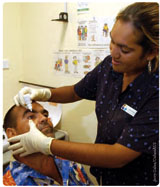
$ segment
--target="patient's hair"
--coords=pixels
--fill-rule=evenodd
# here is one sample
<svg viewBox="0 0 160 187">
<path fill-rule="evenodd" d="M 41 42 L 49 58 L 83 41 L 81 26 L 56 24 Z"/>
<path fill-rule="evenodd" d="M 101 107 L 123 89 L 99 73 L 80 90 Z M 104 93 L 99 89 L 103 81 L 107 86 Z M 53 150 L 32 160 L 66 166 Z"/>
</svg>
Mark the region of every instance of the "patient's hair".
<svg viewBox="0 0 160 187">
<path fill-rule="evenodd" d="M 8 111 L 5 116 L 4 118 L 3 127 L 5 130 L 5 132 L 7 128 L 16 128 L 16 123 L 17 119 L 16 121 L 16 116 L 13 111 L 16 106 L 17 105 L 13 105 Z"/>
</svg>

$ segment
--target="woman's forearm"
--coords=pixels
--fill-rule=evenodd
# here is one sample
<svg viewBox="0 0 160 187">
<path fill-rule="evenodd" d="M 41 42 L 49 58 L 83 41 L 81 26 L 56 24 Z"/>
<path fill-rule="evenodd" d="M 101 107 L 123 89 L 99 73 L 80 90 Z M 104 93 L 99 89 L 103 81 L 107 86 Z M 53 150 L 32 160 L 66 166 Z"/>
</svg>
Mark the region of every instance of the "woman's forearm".
<svg viewBox="0 0 160 187">
<path fill-rule="evenodd" d="M 49 101 L 50 101 L 58 103 L 69 103 L 74 102 L 82 99 L 75 93 L 74 89 L 74 85 L 71 86 L 66 86 L 53 89 L 51 89 L 52 96 L 51 97 Z"/>
<path fill-rule="evenodd" d="M 78 143 L 70 142 L 59 140 L 54 139 L 52 142 L 51 147 L 52 154 L 62 157 L 66 159 L 71 160 L 78 162 L 82 164 L 98 167 L 109 168 L 118 168 L 122 167 L 129 162 L 133 160 L 140 155 L 140 153 L 130 149 L 126 148 L 126 147 L 119 144 L 115 144 L 111 145 L 107 144 L 100 144 L 82 143 Z"/>
</svg>

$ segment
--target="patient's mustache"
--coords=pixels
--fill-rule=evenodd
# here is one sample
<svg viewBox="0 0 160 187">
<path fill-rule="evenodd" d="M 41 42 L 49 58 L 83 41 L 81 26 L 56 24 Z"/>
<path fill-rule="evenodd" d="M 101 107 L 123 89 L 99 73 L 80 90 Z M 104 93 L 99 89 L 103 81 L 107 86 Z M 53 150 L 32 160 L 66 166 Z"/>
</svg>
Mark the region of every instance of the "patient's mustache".
<svg viewBox="0 0 160 187">
<path fill-rule="evenodd" d="M 52 128 L 48 122 L 41 122 L 43 123 L 38 123 L 37 127 L 41 132 L 42 129 L 46 127 L 50 127 L 52 130 Z"/>
</svg>

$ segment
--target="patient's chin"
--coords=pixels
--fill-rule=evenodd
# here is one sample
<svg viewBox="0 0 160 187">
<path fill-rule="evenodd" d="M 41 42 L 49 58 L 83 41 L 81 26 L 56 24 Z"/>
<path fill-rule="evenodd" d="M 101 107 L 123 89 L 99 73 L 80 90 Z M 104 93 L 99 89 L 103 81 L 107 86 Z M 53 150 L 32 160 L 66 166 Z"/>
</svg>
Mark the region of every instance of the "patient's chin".
<svg viewBox="0 0 160 187">
<path fill-rule="evenodd" d="M 54 133 L 54 129 L 49 126 L 50 127 L 46 127 L 42 129 L 41 128 L 41 132 L 46 136 L 49 137 L 53 137 L 54 138 L 55 137 Z"/>
<path fill-rule="evenodd" d="M 45 135 L 45 136 L 54 138 L 55 136 L 53 130 L 52 132 L 48 131 L 46 131 L 42 133 Z"/>
<path fill-rule="evenodd" d="M 54 138 L 56 136 L 52 133 L 50 133 L 45 136 L 50 137 Z"/>
</svg>

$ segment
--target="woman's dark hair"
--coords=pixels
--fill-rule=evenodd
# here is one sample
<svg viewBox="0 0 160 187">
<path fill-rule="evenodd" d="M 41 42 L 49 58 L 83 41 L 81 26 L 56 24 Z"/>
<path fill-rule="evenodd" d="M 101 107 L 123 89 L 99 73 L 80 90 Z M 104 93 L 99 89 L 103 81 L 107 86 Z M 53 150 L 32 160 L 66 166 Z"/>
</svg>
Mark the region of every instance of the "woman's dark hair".
<svg viewBox="0 0 160 187">
<path fill-rule="evenodd" d="M 155 51 L 156 50 L 157 51 L 157 55 L 152 61 L 153 65 L 154 63 L 154 67 L 153 71 L 154 71 L 158 68 L 159 64 L 159 53 L 158 55 L 159 47 L 159 7 L 158 3 L 150 2 L 139 2 L 132 4 L 127 7 L 123 10 L 117 15 L 116 20 L 121 20 L 127 22 L 131 22 L 135 28 L 139 30 L 141 32 L 142 36 L 139 42 L 137 43 L 143 47 L 143 53 Z"/>
<path fill-rule="evenodd" d="M 13 105 L 8 111 L 5 116 L 4 118 L 3 127 L 6 132 L 7 127 L 8 128 L 16 128 L 16 117 L 13 113 L 13 111 L 16 106 L 17 105 Z"/>
</svg>

